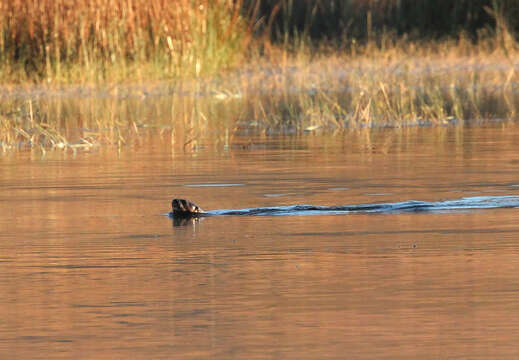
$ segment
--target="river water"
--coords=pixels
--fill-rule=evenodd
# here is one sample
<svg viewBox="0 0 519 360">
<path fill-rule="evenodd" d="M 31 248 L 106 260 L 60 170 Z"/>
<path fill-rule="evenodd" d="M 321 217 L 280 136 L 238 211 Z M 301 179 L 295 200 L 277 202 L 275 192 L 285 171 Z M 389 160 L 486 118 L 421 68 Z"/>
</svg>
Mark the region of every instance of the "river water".
<svg viewBox="0 0 519 360">
<path fill-rule="evenodd" d="M 511 123 L 482 126 L 377 130 L 330 134 L 237 137 L 231 145 L 208 144 L 191 151 L 180 151 L 160 135 L 144 137 L 137 145 L 84 152 L 13 152 L 0 156 L 0 358 L 5 359 L 207 359 L 358 359 L 519 358 L 519 208 L 473 209 L 462 211 L 373 214 L 368 213 L 301 216 L 216 216 L 176 223 L 166 216 L 172 197 L 191 199 L 205 209 L 236 209 L 300 204 L 327 205 L 453 200 L 466 197 L 519 195 L 519 128 Z"/>
</svg>

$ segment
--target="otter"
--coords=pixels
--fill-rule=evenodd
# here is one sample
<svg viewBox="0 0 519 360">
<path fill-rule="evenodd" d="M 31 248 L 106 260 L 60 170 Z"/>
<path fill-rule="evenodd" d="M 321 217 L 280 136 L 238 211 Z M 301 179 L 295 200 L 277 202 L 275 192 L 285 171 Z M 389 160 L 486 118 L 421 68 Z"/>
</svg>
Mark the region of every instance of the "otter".
<svg viewBox="0 0 519 360">
<path fill-rule="evenodd" d="M 172 199 L 172 212 L 167 214 L 171 217 L 178 220 L 194 219 L 197 220 L 202 217 L 229 215 L 255 216 L 304 215 L 328 215 L 358 213 L 385 213 L 387 214 L 417 212 L 441 212 L 464 211 L 476 209 L 511 208 L 519 208 L 519 196 L 513 195 L 507 195 L 503 196 L 480 196 L 449 200 L 432 202 L 411 200 L 402 202 L 384 203 L 357 204 L 337 206 L 293 205 L 285 206 L 263 207 L 240 209 L 226 209 L 205 211 L 193 202 L 183 199 Z"/>
<path fill-rule="evenodd" d="M 205 213 L 199 206 L 192 202 L 184 199 L 172 199 L 172 215 L 176 217 L 188 217 L 199 216 Z"/>
</svg>

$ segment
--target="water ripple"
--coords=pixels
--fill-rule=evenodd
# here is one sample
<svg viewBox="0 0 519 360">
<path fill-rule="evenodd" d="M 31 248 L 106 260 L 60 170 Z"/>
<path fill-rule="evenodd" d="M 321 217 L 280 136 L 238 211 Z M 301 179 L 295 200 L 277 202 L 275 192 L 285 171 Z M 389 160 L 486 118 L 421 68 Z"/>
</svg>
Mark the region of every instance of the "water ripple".
<svg viewBox="0 0 519 360">
<path fill-rule="evenodd" d="M 225 209 L 208 211 L 205 215 L 210 216 L 226 216 L 231 215 L 254 216 L 291 216 L 314 215 L 326 215 L 356 213 L 395 213 L 418 212 L 446 212 L 482 209 L 509 208 L 519 208 L 519 196 L 508 195 L 510 196 L 480 196 L 463 198 L 455 200 L 438 201 L 434 202 L 418 201 L 413 200 L 401 202 L 364 204 L 339 206 L 292 205 L 290 206 L 266 207 L 238 209 Z"/>
</svg>

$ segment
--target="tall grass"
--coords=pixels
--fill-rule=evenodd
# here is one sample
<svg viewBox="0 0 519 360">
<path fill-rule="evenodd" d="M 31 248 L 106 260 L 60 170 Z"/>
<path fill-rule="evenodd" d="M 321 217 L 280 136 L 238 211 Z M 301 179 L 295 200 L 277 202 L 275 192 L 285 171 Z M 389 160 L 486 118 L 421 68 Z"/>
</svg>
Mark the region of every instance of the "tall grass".
<svg viewBox="0 0 519 360">
<path fill-rule="evenodd" d="M 256 96 L 254 101 L 248 102 L 243 118 L 253 119 L 261 124 L 257 128 L 294 132 L 359 128 L 460 125 L 472 124 L 491 119 L 517 119 L 519 106 L 517 50 L 512 50 L 506 57 L 503 50 L 496 49 L 495 41 L 490 41 L 485 46 L 459 42 L 455 44 L 424 43 L 419 46 L 402 43 L 383 50 L 371 48 L 355 56 L 345 56 L 335 53 L 315 57 L 297 70 L 280 70 L 280 74 L 269 82 L 266 90 L 267 96 Z"/>
<path fill-rule="evenodd" d="M 0 146 L 5 150 L 30 147 L 45 149 L 51 147 L 69 149 L 90 148 L 104 144 L 118 146 L 136 144 L 153 129 L 169 139 L 177 150 L 194 150 L 208 143 L 217 143 L 219 149 L 228 147 L 243 135 L 295 134 L 306 132 L 344 132 L 352 129 L 395 128 L 438 126 L 456 126 L 481 123 L 490 120 L 506 124 L 519 117 L 518 52 L 512 49 L 507 58 L 491 41 L 488 45 L 459 42 L 455 43 L 394 44 L 384 50 L 364 50 L 352 57 L 333 52 L 315 57 L 311 60 L 295 58 L 290 60 L 287 66 L 259 62 L 255 66 L 231 73 L 227 77 L 180 83 L 115 87 L 56 91 L 40 98 L 30 94 L 8 97 L 0 103 Z"/>
<path fill-rule="evenodd" d="M 11 96 L 7 87 L 0 88 L 0 147 L 5 150 L 24 147 L 79 149 L 105 144 L 122 145 L 135 142 L 150 128 L 169 134 L 171 142 L 183 149 L 196 149 L 209 134 L 214 134 L 217 143 L 228 147 L 235 135 L 306 132 L 369 128 L 467 124 L 488 119 L 516 119 L 519 109 L 517 62 L 519 51 L 510 14 L 517 8 L 509 0 L 476 1 L 481 7 L 467 11 L 472 17 L 483 14 L 493 20 L 492 27 L 474 27 L 477 36 L 464 31 L 451 38 L 440 40 L 410 40 L 397 29 L 407 0 L 368 1 L 364 0 L 328 1 L 260 0 L 91 0 L 0 0 L 0 76 L 5 82 L 96 83 L 92 92 L 86 86 L 77 91 L 65 88 L 63 92 L 39 99 L 30 92 Z M 336 37 L 318 44 L 312 34 L 315 21 L 332 24 L 338 21 Z M 251 39 L 252 34 L 263 25 L 271 33 L 278 31 L 283 41 L 279 45 L 262 36 Z M 152 79 L 168 79 L 184 77 L 181 81 L 167 82 L 165 88 L 154 89 Z M 426 7 L 438 3 L 424 0 L 412 5 Z M 349 26 L 359 19 L 367 21 L 354 30 Z M 223 69 L 231 69 L 222 77 L 209 77 Z M 385 22 L 397 21 L 396 27 L 384 29 Z M 348 6 L 355 6 L 365 12 L 350 13 Z M 304 28 L 293 26 L 302 15 Z M 265 3 L 273 6 L 269 13 L 263 14 Z M 460 28 L 464 21 L 452 19 Z M 57 87 L 44 87 L 47 94 Z M 363 41 L 355 41 L 356 30 Z"/>
<path fill-rule="evenodd" d="M 309 39 L 323 39 L 340 49 L 357 47 L 358 40 L 383 47 L 385 38 L 409 38 L 418 39 L 461 35 L 474 40 L 496 33 L 511 37 L 519 30 L 519 4 L 512 0 L 463 0 L 451 2 L 400 0 L 371 1 L 365 0 L 301 0 L 174 0 L 0 0 L 0 75 L 4 81 L 75 82 L 164 79 L 183 75 L 194 76 L 214 73 L 240 63 L 249 54 L 261 53 L 261 48 L 271 46 L 268 38 L 283 39 L 284 50 L 299 50 L 300 45 L 306 47 Z M 251 42 L 252 34 L 260 35 Z"/>
<path fill-rule="evenodd" d="M 230 0 L 202 0 L 198 1 L 184 0 L 95 0 L 89 1 L 67 0 L 0 0 L 0 62 L 3 79 L 84 80 L 106 80 L 130 78 L 145 79 L 157 72 L 163 77 L 183 75 L 200 75 L 231 66 L 241 59 L 249 38 L 248 25 L 241 16 L 241 2 Z"/>
</svg>

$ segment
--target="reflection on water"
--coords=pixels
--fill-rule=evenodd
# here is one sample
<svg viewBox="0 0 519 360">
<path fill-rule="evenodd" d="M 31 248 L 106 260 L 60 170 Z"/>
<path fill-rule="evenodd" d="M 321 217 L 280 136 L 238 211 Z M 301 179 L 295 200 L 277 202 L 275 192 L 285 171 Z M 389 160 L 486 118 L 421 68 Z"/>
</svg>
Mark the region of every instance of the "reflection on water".
<svg viewBox="0 0 519 360">
<path fill-rule="evenodd" d="M 1 157 L 0 229 L 0 358 L 41 359 L 56 358 L 142 358 L 223 359 L 408 358 L 517 358 L 519 334 L 519 274 L 519 209 L 506 208 L 447 213 L 357 214 L 312 216 L 220 216 L 189 220 L 189 226 L 176 226 L 173 220 L 163 216 L 174 197 L 189 198 L 207 209 L 231 209 L 313 204 L 318 206 L 336 204 L 391 203 L 413 200 L 432 202 L 484 196 L 519 195 L 519 160 L 516 147 L 517 129 L 465 128 L 398 130 L 372 132 L 369 147 L 363 133 L 340 136 L 313 136 L 245 139 L 248 144 L 263 144 L 215 152 L 209 145 L 206 151 L 182 154 L 173 151 L 170 143 L 158 137 L 145 138 L 139 147 L 119 152 L 65 153 L 11 153 Z M 187 186 L 216 184 L 241 186 Z"/>
</svg>

